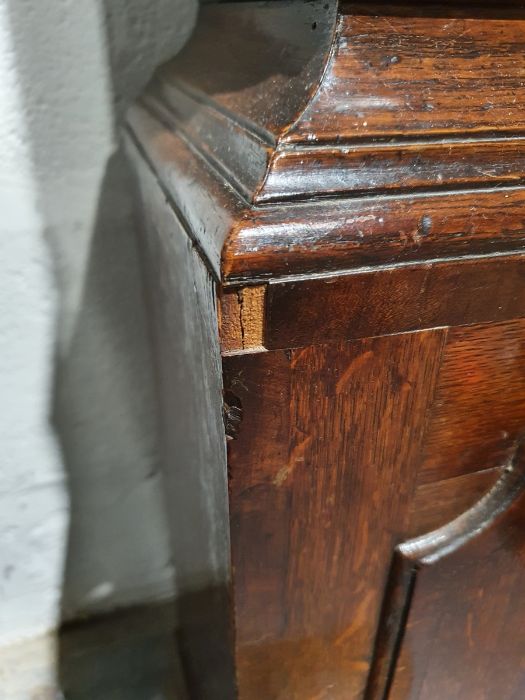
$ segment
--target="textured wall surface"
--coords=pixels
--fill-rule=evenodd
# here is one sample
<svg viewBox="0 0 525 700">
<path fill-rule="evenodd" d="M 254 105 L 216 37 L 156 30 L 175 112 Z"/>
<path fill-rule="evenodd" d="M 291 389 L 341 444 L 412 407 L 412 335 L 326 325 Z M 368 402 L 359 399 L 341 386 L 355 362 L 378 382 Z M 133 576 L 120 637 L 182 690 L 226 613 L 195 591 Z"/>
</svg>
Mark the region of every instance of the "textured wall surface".
<svg viewBox="0 0 525 700">
<path fill-rule="evenodd" d="M 53 628 L 59 620 L 127 604 L 166 597 L 173 593 L 173 570 L 157 456 L 155 403 L 152 393 L 151 364 L 134 237 L 135 218 L 128 166 L 120 151 L 116 126 L 128 101 L 138 93 L 156 65 L 178 51 L 191 31 L 197 9 L 194 0 L 108 0 L 107 6 L 95 0 L 0 0 L 0 213 L 0 645 Z"/>
</svg>

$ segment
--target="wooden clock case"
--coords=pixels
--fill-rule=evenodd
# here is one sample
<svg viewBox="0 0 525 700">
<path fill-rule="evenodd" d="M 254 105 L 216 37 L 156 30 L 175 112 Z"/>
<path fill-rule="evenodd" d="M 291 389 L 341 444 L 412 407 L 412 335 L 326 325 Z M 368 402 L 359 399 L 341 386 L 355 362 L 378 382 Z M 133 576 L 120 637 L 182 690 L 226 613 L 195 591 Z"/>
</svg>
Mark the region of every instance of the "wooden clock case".
<svg viewBox="0 0 525 700">
<path fill-rule="evenodd" d="M 140 185 L 144 222 L 142 241 L 157 354 L 167 492 L 181 596 L 181 636 L 192 698 L 251 700 L 519 700 L 525 696 L 525 461 L 520 443 L 525 426 L 525 12 L 520 3 L 379 5 L 294 0 L 205 6 L 192 40 L 179 56 L 160 70 L 129 116 L 126 141 Z"/>
</svg>

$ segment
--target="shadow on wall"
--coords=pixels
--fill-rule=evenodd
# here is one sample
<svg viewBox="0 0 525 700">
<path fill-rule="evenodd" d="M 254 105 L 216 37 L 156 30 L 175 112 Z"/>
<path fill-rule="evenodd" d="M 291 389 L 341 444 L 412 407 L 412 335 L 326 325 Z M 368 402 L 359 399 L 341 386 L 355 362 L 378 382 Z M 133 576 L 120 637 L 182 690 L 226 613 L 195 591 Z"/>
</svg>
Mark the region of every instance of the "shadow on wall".
<svg viewBox="0 0 525 700">
<path fill-rule="evenodd" d="M 190 34 L 196 15 L 196 0 L 107 0 L 106 8 L 91 0 L 57 3 L 7 1 L 17 69 L 41 214 L 46 226 L 45 235 L 53 261 L 60 300 L 57 321 L 52 423 L 61 447 L 70 502 L 70 520 L 61 596 L 61 621 L 67 621 L 133 604 L 166 599 L 174 594 L 173 570 L 157 451 L 157 427 L 146 315 L 144 309 L 135 236 L 134 191 L 128 164 L 117 142 L 118 125 L 128 104 L 142 90 L 154 67 L 176 53 Z M 107 697 L 133 699 L 129 686 Z"/>
</svg>

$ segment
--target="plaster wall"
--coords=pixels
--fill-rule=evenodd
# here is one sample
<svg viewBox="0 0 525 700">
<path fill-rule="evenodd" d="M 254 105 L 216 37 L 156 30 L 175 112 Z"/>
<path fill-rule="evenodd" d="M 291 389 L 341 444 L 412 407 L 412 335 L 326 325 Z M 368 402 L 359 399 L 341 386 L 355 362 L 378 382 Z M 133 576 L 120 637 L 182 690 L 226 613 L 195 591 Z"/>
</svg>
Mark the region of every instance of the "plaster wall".
<svg viewBox="0 0 525 700">
<path fill-rule="evenodd" d="M 56 628 L 58 621 L 134 603 L 165 598 L 174 594 L 173 573 L 161 478 L 158 467 L 155 405 L 152 374 L 134 234 L 136 222 L 129 170 L 118 143 L 118 125 L 127 104 L 140 92 L 155 66 L 179 50 L 190 33 L 197 11 L 193 0 L 19 0 L 0 0 L 0 642 L 0 646 Z"/>
</svg>

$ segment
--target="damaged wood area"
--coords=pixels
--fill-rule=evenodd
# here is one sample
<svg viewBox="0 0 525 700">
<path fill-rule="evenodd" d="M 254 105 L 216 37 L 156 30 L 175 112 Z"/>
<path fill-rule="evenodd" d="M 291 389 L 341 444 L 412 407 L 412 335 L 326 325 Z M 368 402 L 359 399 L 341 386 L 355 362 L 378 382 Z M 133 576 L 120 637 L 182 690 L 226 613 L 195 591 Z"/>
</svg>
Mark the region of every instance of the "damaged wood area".
<svg viewBox="0 0 525 700">
<path fill-rule="evenodd" d="M 263 337 L 265 312 L 266 285 L 224 290 L 219 299 L 219 323 L 222 354 L 241 352 L 245 350 L 260 351 L 265 350 Z"/>
</svg>

